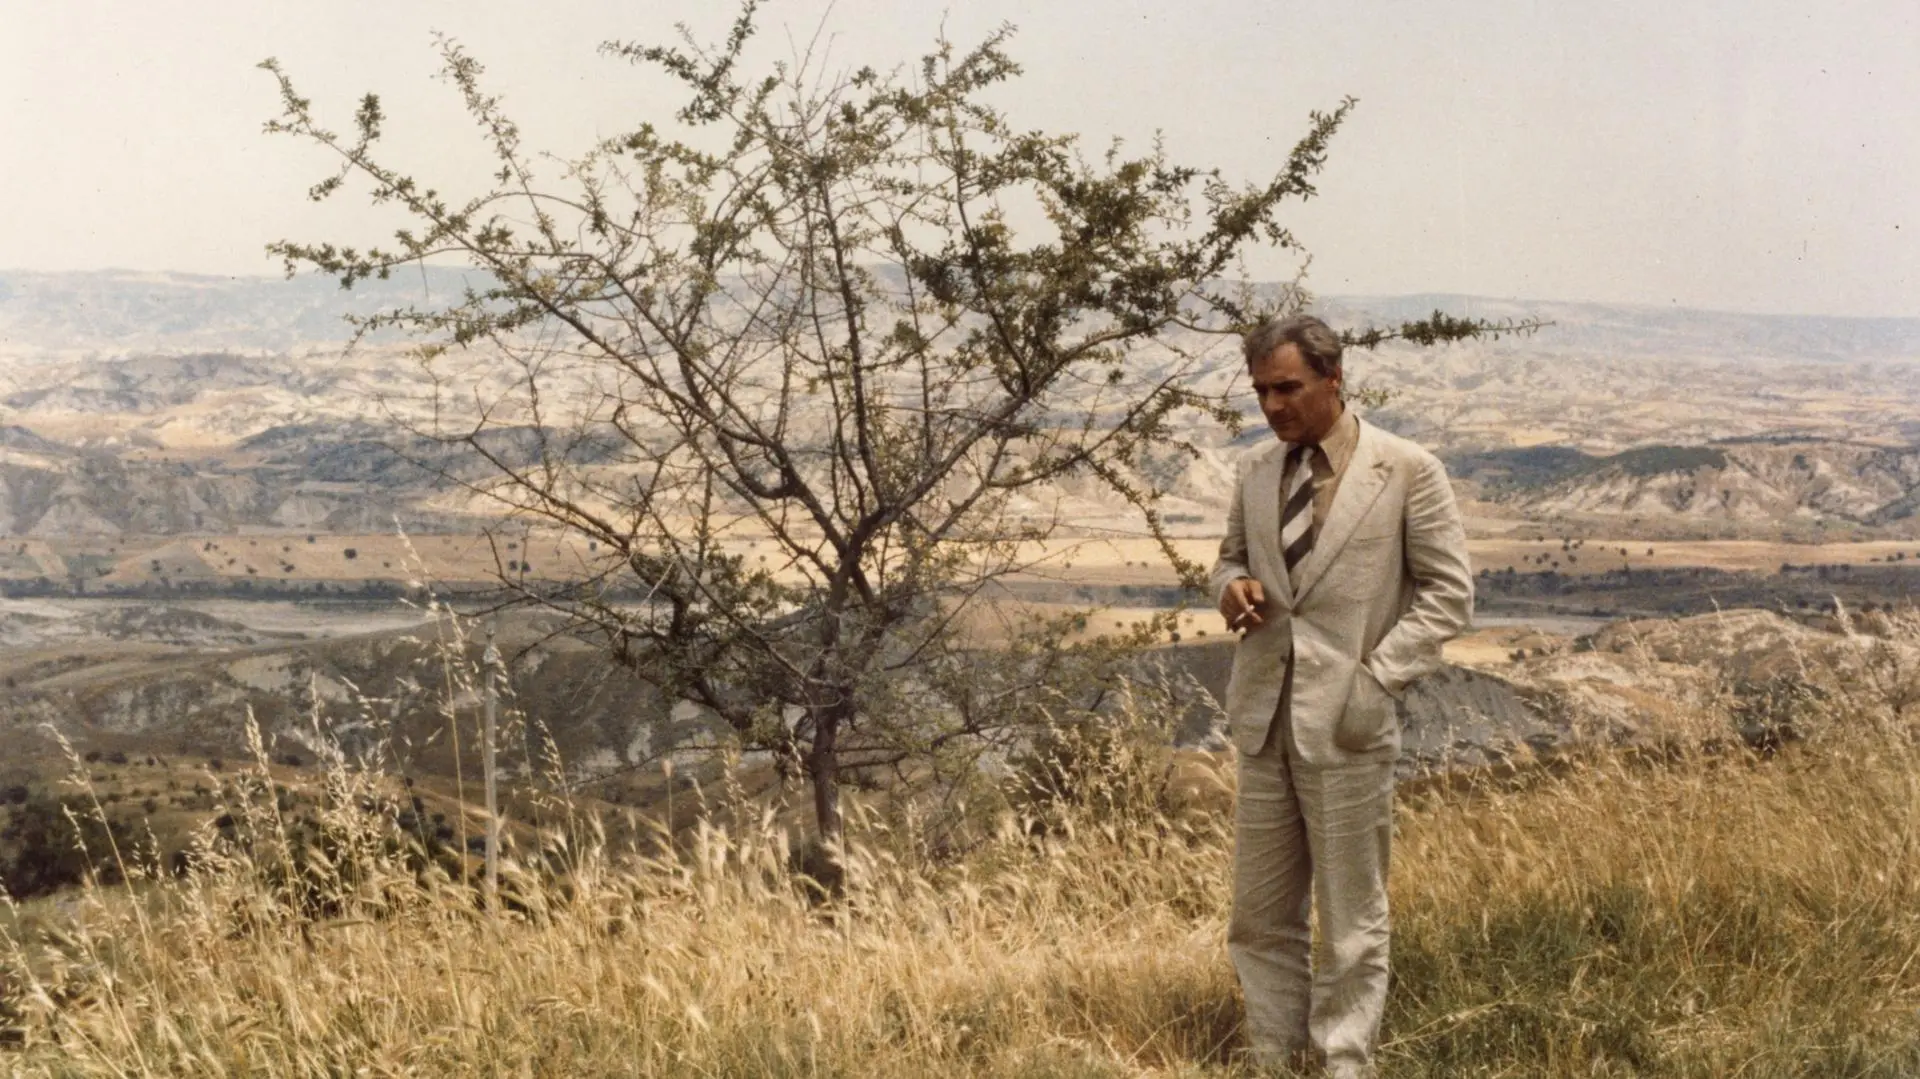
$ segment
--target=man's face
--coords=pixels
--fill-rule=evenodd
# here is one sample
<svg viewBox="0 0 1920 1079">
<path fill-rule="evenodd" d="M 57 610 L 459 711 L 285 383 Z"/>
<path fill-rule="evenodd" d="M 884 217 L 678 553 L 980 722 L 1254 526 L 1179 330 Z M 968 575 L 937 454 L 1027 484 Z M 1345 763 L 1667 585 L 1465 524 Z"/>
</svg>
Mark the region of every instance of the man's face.
<svg viewBox="0 0 1920 1079">
<path fill-rule="evenodd" d="M 1320 441 L 1341 415 L 1340 374 L 1323 377 L 1314 372 L 1297 345 L 1286 342 L 1263 358 L 1253 362 L 1250 371 L 1253 388 L 1268 425 L 1281 440 L 1292 443 Z"/>
</svg>

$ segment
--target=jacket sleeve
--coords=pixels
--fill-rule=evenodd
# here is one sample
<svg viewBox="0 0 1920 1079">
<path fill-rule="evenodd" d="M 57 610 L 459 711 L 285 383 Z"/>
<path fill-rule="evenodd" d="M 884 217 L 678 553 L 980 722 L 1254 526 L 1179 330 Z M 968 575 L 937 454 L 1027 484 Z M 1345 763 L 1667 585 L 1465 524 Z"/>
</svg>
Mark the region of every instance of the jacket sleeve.
<svg viewBox="0 0 1920 1079">
<path fill-rule="evenodd" d="M 1403 526 L 1406 569 L 1412 583 L 1412 602 L 1367 658 L 1366 665 L 1389 692 L 1400 696 L 1410 683 L 1441 666 L 1441 647 L 1471 622 L 1475 589 L 1467 554 L 1463 524 L 1443 465 L 1428 453 L 1422 455 L 1409 488 Z"/>
<path fill-rule="evenodd" d="M 1226 533 L 1221 541 L 1215 563 L 1210 576 L 1210 582 L 1216 605 L 1220 602 L 1226 585 L 1235 579 L 1253 576 L 1248 563 L 1247 544 L 1244 525 L 1243 496 L 1246 467 L 1243 462 L 1237 469 L 1231 500 L 1228 509 Z"/>
</svg>

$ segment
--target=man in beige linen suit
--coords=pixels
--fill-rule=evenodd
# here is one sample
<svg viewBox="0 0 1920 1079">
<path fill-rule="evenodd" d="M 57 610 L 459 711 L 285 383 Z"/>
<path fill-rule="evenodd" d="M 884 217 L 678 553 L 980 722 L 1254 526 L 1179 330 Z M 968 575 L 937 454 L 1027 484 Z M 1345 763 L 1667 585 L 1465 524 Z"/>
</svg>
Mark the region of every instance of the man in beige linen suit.
<svg viewBox="0 0 1920 1079">
<path fill-rule="evenodd" d="M 1339 337 L 1317 318 L 1298 316 L 1266 322 L 1246 336 L 1245 350 L 1252 386 L 1276 440 L 1251 454 L 1242 464 L 1212 580 L 1223 616 L 1241 633 L 1225 701 L 1240 761 L 1229 951 L 1245 994 L 1249 1051 L 1262 1064 L 1316 1058 L 1335 1076 L 1369 1075 L 1389 978 L 1387 884 L 1394 767 L 1400 740 L 1396 701 L 1413 681 L 1439 667 L 1441 646 L 1471 620 L 1472 582 L 1460 518 L 1444 468 L 1423 448 L 1360 420 L 1344 407 Z M 1321 939 L 1310 960 L 1309 909 L 1317 910 Z"/>
</svg>

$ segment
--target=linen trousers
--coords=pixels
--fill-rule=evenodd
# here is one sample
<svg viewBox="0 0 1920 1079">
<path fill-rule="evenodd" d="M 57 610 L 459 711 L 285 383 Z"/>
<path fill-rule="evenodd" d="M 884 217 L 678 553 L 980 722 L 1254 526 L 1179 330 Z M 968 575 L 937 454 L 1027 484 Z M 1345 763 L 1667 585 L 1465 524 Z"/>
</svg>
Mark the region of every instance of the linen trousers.
<svg viewBox="0 0 1920 1079">
<path fill-rule="evenodd" d="M 1227 947 L 1242 987 L 1250 1053 L 1262 1065 L 1306 1059 L 1322 1063 L 1331 1077 L 1372 1075 L 1373 1055 L 1388 988 L 1390 926 L 1387 893 L 1394 780 L 1392 762 L 1310 768 L 1298 761 L 1288 723 L 1279 723 L 1261 753 L 1239 758 L 1231 912 Z M 1316 910 L 1320 933 L 1315 947 L 1309 913 Z"/>
</svg>

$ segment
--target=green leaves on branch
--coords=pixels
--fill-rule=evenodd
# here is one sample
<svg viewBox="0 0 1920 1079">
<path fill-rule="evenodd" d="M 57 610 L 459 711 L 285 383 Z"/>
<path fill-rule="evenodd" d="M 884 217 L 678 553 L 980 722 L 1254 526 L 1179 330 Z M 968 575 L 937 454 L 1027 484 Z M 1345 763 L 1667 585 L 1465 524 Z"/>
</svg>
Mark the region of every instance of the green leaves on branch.
<svg viewBox="0 0 1920 1079">
<path fill-rule="evenodd" d="M 1423 346 L 1428 346 L 1484 337 L 1497 340 L 1504 334 L 1529 334 L 1551 324 L 1545 321 L 1508 319 L 1496 321 L 1453 317 L 1437 309 L 1429 317 L 1419 320 L 1406 321 L 1395 327 L 1342 331 L 1341 342 L 1350 347 L 1373 348 L 1388 341 L 1403 340 Z"/>
</svg>

